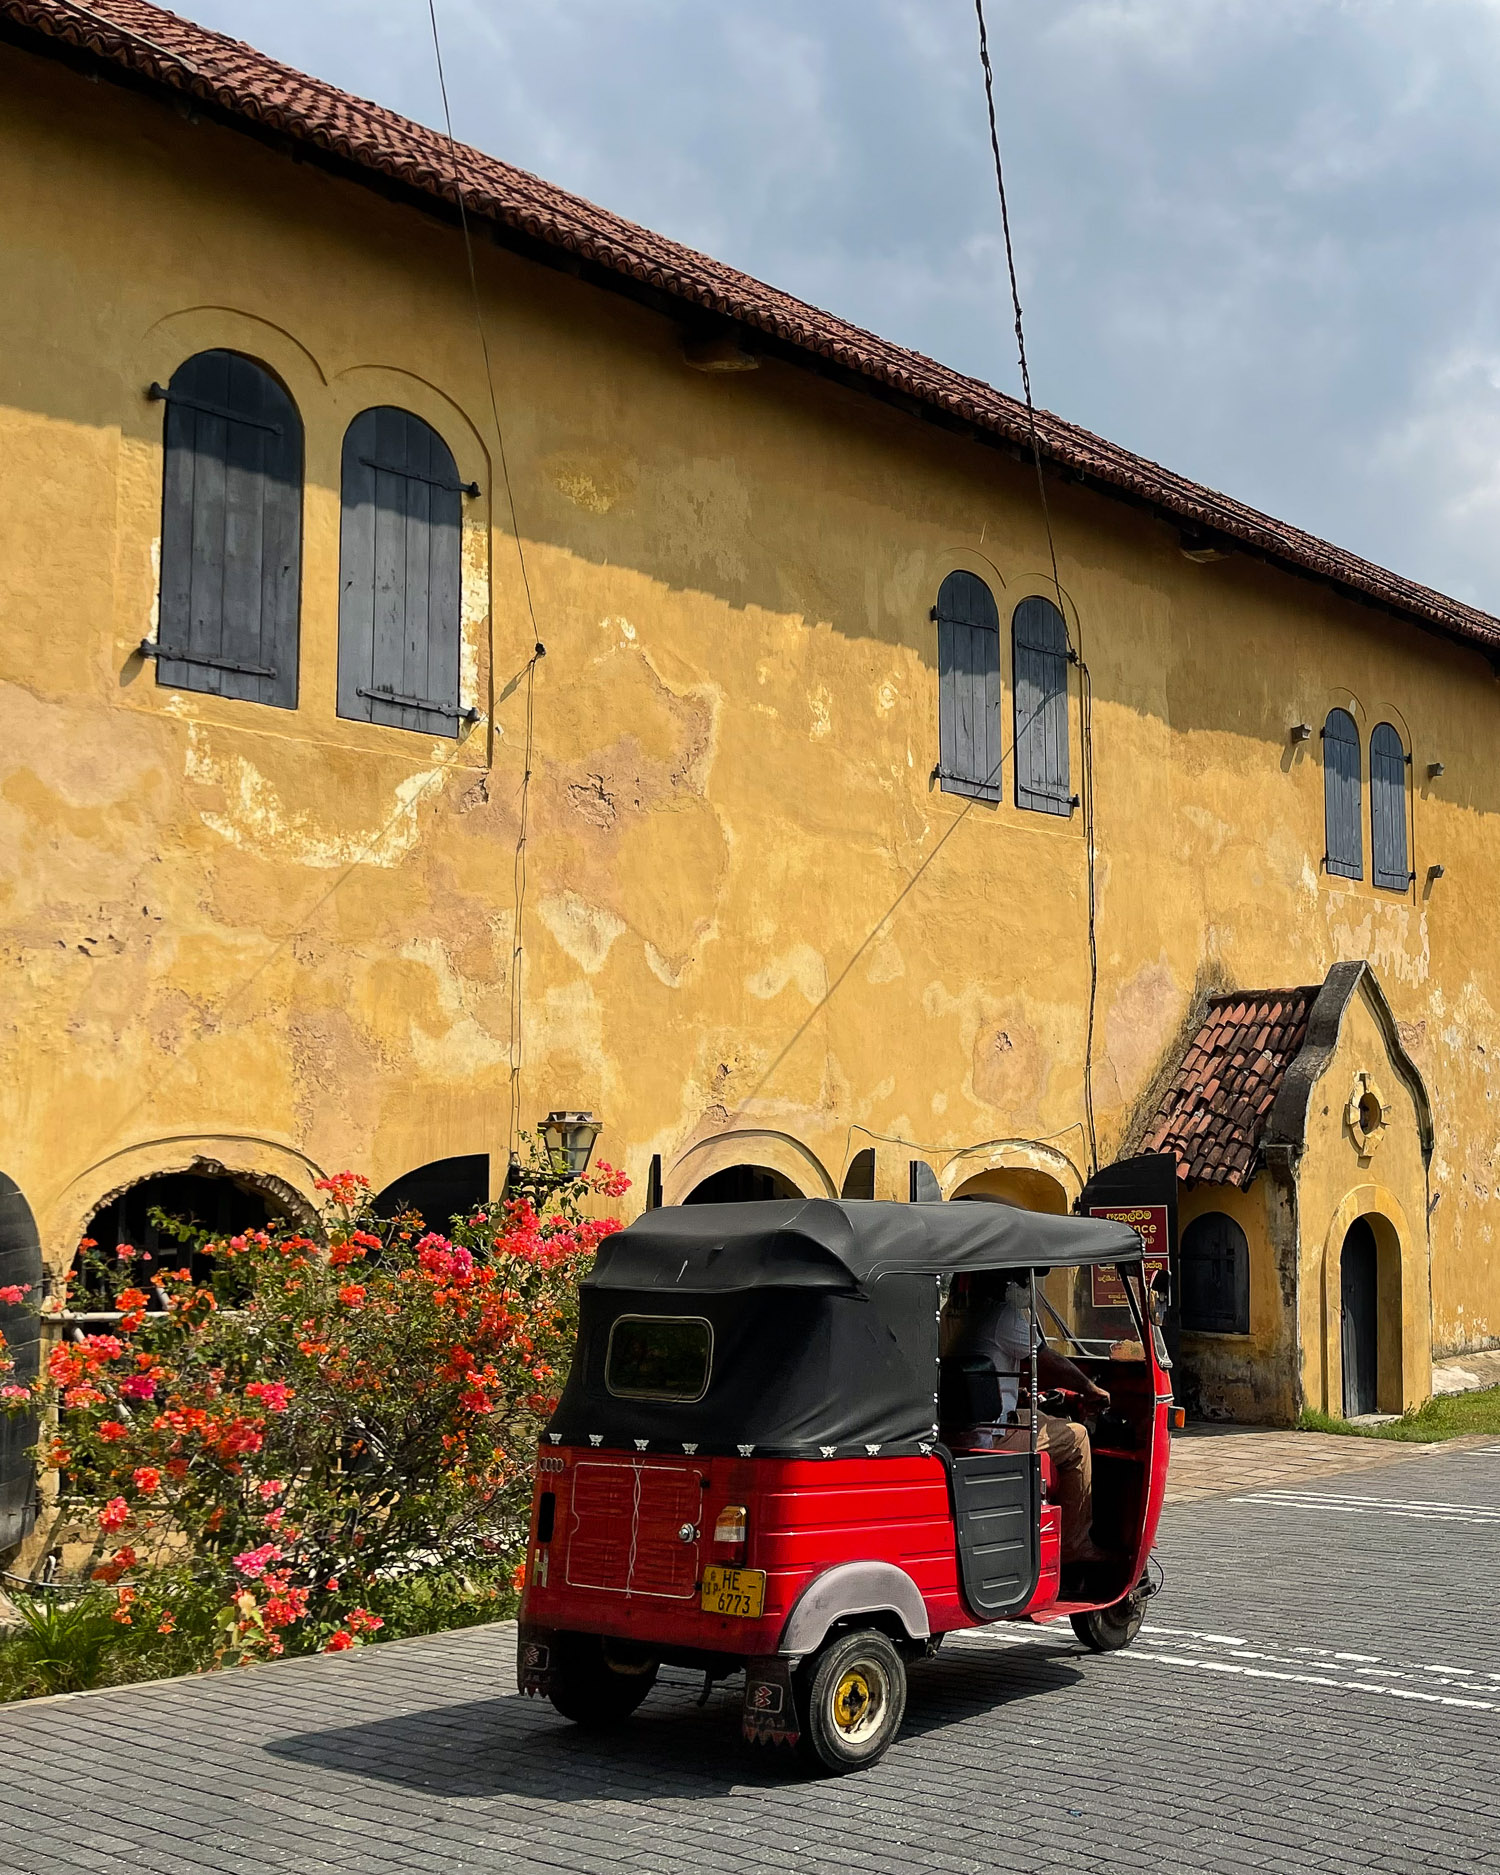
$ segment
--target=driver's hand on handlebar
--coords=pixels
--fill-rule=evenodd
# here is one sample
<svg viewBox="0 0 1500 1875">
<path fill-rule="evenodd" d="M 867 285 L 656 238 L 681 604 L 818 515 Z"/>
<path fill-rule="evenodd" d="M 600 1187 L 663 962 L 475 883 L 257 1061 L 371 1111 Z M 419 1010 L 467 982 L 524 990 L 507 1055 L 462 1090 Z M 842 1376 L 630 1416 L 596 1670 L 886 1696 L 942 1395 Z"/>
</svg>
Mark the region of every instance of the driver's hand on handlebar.
<svg viewBox="0 0 1500 1875">
<path fill-rule="evenodd" d="M 1108 1408 L 1111 1403 L 1111 1397 L 1108 1391 L 1091 1381 L 1088 1386 L 1085 1401 L 1086 1405 Z"/>
</svg>

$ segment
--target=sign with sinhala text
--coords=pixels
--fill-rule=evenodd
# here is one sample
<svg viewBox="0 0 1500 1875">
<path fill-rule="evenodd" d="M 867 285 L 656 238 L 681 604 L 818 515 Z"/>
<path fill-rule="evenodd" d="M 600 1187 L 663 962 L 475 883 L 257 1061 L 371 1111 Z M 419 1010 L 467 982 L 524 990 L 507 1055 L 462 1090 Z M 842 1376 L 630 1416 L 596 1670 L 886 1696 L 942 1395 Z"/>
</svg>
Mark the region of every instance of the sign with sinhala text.
<svg viewBox="0 0 1500 1875">
<path fill-rule="evenodd" d="M 1169 1230 L 1169 1212 L 1165 1205 L 1118 1205 L 1091 1208 L 1088 1215 L 1129 1224 L 1142 1239 L 1146 1253 L 1145 1266 L 1148 1283 L 1163 1274 L 1170 1283 Z M 1113 1267 L 1096 1265 L 1091 1268 L 1092 1304 L 1095 1309 L 1127 1307 L 1127 1300 L 1122 1282 Z"/>
</svg>

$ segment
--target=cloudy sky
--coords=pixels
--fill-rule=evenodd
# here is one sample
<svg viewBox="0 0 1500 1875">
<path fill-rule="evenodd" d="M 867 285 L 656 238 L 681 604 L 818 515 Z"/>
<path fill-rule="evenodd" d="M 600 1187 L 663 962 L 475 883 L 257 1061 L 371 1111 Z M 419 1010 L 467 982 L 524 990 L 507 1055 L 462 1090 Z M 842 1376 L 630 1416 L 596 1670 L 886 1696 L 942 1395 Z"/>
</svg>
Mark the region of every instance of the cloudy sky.
<svg viewBox="0 0 1500 1875">
<path fill-rule="evenodd" d="M 1036 394 L 1041 403 L 1142 453 L 1460 597 L 1500 611 L 1500 0 L 986 0 Z M 437 0 L 457 135 L 879 332 L 1010 390 L 1017 385 L 971 0 Z M 442 122 L 424 0 L 175 0 L 179 10 L 427 123 Z"/>
</svg>

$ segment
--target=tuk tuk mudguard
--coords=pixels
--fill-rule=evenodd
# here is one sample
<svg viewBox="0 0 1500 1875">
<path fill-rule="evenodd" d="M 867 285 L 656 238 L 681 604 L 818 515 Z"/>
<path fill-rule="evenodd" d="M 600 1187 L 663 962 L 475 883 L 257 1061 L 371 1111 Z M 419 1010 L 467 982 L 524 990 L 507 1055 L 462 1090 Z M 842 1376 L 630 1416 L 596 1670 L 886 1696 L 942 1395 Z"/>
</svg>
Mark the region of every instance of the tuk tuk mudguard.
<svg viewBox="0 0 1500 1875">
<path fill-rule="evenodd" d="M 849 1562 L 824 1571 L 804 1589 L 787 1616 L 777 1647 L 777 1655 L 794 1662 L 819 1648 L 836 1622 L 859 1616 L 892 1615 L 899 1621 L 908 1641 L 925 1642 L 931 1634 L 926 1605 L 916 1583 L 902 1568 L 888 1562 Z"/>
</svg>

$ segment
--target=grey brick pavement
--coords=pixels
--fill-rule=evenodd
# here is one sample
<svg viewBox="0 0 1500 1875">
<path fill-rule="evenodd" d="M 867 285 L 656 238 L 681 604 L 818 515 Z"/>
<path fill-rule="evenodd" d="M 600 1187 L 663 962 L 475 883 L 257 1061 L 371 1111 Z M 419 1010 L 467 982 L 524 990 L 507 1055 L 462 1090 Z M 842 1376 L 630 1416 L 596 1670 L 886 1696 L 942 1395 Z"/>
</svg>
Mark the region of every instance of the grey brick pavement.
<svg viewBox="0 0 1500 1875">
<path fill-rule="evenodd" d="M 29 1875 L 144 1869 L 174 1875 L 517 1871 L 952 1871 L 1151 1871 L 1151 1875 L 1280 1875 L 1313 1870 L 1475 1875 L 1500 1873 L 1500 1637 L 1493 1611 L 1500 1574 L 1500 1445 L 1172 1508 L 1160 1550 L 1168 1581 L 1136 1648 L 1104 1659 L 1081 1653 L 1067 1631 L 1006 1628 L 953 1641 L 913 1674 L 907 1731 L 880 1767 L 841 1781 L 787 1777 L 741 1751 L 732 1694 L 695 1709 L 696 1682 L 671 1674 L 627 1732 L 600 1742 L 510 1693 L 513 1631 L 501 1626 L 217 1677 L 27 1705 L 0 1713 L 0 1871 Z"/>
</svg>

